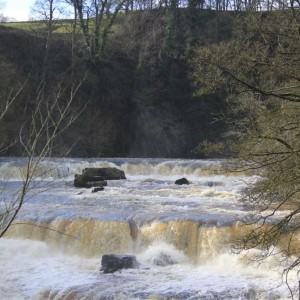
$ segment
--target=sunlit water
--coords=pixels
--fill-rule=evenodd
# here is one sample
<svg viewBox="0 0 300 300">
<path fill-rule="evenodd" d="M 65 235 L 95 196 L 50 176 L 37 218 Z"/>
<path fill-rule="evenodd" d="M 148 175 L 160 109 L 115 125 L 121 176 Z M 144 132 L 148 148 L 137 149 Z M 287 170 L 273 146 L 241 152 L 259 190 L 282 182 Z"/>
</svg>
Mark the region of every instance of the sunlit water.
<svg viewBox="0 0 300 300">
<path fill-rule="evenodd" d="M 220 170 L 222 161 L 194 160 L 130 159 L 55 159 L 48 159 L 41 164 L 16 223 L 23 223 L 12 226 L 8 237 L 0 240 L 0 299 L 290 299 L 290 291 L 286 285 L 282 284 L 281 273 L 284 268 L 280 263 L 280 257 L 273 257 L 259 265 L 250 261 L 260 250 L 255 250 L 234 254 L 231 247 L 235 236 L 242 233 L 238 221 L 249 213 L 246 208 L 239 200 L 239 193 L 250 183 L 255 181 L 256 177 L 243 174 L 230 174 Z M 73 176 L 87 167 L 108 167 L 118 167 L 126 172 L 127 180 L 109 181 L 104 191 L 92 194 L 91 189 L 77 189 L 72 186 Z M 0 176 L 2 189 L 1 200 L 2 209 L 19 186 L 24 173 L 25 159 L 1 159 L 0 164 Z M 138 268 L 107 274 L 100 273 L 101 257 L 105 253 L 134 254 L 140 264 Z M 174 181 L 184 176 L 190 181 L 190 185 L 175 185 Z M 163 257 L 168 257 L 172 264 L 157 264 Z M 291 282 L 296 281 L 292 275 Z"/>
</svg>

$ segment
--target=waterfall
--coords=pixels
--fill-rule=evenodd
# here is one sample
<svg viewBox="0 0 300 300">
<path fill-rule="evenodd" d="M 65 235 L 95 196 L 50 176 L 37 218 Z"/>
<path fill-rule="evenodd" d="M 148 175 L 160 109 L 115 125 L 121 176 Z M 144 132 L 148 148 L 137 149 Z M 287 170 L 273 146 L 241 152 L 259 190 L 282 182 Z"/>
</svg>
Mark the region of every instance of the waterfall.
<svg viewBox="0 0 300 300">
<path fill-rule="evenodd" d="M 249 229 L 240 222 L 249 212 L 240 199 L 240 194 L 247 185 L 258 180 L 257 176 L 245 173 L 233 174 L 223 168 L 223 160 L 175 160 L 153 159 L 47 159 L 42 160 L 17 219 L 4 238 L 0 240 L 0 258 L 5 269 L 0 276 L 0 299 L 19 299 L 124 299 L 282 299 L 291 295 L 286 285 L 280 285 L 280 274 L 285 266 L 279 250 L 284 250 L 287 244 L 286 239 L 281 242 L 277 257 L 273 257 L 258 266 L 253 260 L 263 249 L 234 253 L 233 244 Z M 87 167 L 113 167 L 121 169 L 125 172 L 127 179 L 109 181 L 103 192 L 92 193 L 91 189 L 79 189 L 72 186 L 74 175 Z M 4 208 L 20 185 L 27 160 L 4 158 L 0 160 L 0 180 L 3 190 L 0 199 L 0 209 Z M 134 254 L 140 264 L 138 268 L 107 275 L 100 273 L 101 258 L 103 254 Z M 191 184 L 179 186 L 175 184 L 175 180 L 185 176 Z M 287 213 L 292 207 L 283 207 L 279 213 Z M 297 248 L 299 237 L 294 236 L 295 243 L 289 246 Z M 295 282 L 295 274 L 290 272 L 291 282 Z"/>
<path fill-rule="evenodd" d="M 238 225 L 234 225 L 230 227 L 202 227 L 200 222 L 192 221 L 182 221 L 154 222 L 146 224 L 139 228 L 135 228 L 134 238 L 133 238 L 130 224 L 126 222 L 116 221 L 105 222 L 101 221 L 74 219 L 76 220 L 55 220 L 51 222 L 43 223 L 34 223 L 31 221 L 24 221 L 11 227 L 6 237 L 15 237 L 43 241 L 52 246 L 64 252 L 74 254 L 90 257 L 100 257 L 104 254 L 109 253 L 123 254 L 121 253 L 138 253 L 149 247 L 152 243 L 163 242 L 172 245 L 177 249 L 182 252 L 195 263 L 214 257 L 228 249 L 242 229 L 237 229 Z"/>
<path fill-rule="evenodd" d="M 72 178 L 77 173 L 81 173 L 84 168 L 93 167 L 115 167 L 123 170 L 127 174 L 131 176 L 137 175 L 138 176 L 188 176 L 197 178 L 206 175 L 225 174 L 225 170 L 221 165 L 226 161 L 222 160 L 184 160 L 176 159 L 172 160 L 156 159 L 113 158 L 111 159 L 79 159 L 65 158 L 61 159 L 45 158 L 39 162 L 35 175 L 35 178 L 45 179 L 50 178 L 54 179 L 65 178 Z M 14 159 L 6 158 L 0 158 L 0 179 L 5 180 L 21 179 L 26 169 L 26 158 L 18 158 Z M 227 172 L 227 176 L 231 174 Z"/>
</svg>

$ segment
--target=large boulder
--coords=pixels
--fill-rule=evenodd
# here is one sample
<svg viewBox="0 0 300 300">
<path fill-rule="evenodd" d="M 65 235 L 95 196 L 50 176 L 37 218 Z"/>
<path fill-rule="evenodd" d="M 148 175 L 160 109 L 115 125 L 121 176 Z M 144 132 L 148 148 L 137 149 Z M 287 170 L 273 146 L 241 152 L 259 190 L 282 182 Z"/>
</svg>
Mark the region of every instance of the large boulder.
<svg viewBox="0 0 300 300">
<path fill-rule="evenodd" d="M 107 183 L 102 176 L 91 176 L 87 174 L 75 174 L 74 182 L 74 186 L 77 187 L 82 188 L 101 187 L 103 187 L 107 185 Z"/>
<path fill-rule="evenodd" d="M 86 184 L 86 188 L 90 188 L 95 187 L 104 188 L 102 187 L 107 186 L 107 181 L 103 181 L 105 180 L 101 181 L 87 181 Z"/>
<path fill-rule="evenodd" d="M 124 269 L 134 268 L 139 265 L 138 264 L 135 256 L 131 255 L 123 255 L 107 254 L 102 256 L 101 265 L 101 269 L 99 269 L 105 273 L 113 273 L 119 270 Z"/>
<path fill-rule="evenodd" d="M 115 180 L 126 179 L 124 171 L 120 170 L 116 168 L 112 168 L 108 167 L 109 168 L 85 168 L 82 173 L 84 175 L 92 177 L 97 177 L 99 176 L 104 178 L 104 180 Z"/>
<path fill-rule="evenodd" d="M 186 178 L 182 178 L 177 180 L 176 179 L 175 184 L 180 185 L 188 185 L 189 183 L 189 182 Z"/>
</svg>

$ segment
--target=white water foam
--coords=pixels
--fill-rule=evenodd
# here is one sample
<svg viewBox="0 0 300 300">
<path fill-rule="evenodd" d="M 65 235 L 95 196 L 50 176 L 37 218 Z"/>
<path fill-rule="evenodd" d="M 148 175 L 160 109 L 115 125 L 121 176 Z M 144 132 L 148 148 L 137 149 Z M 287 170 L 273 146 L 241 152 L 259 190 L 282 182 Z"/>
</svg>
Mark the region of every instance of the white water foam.
<svg viewBox="0 0 300 300">
<path fill-rule="evenodd" d="M 65 158 L 61 159 L 45 158 L 38 163 L 38 165 L 35 178 L 50 178 L 54 179 L 59 178 L 73 178 L 74 174 L 81 173 L 84 168 L 93 167 L 115 167 L 123 170 L 128 176 L 148 176 L 169 177 L 188 176 L 192 178 L 197 178 L 206 174 L 212 175 L 221 172 L 221 166 L 224 161 L 220 160 L 175 160 L 153 159 L 136 159 L 132 158 L 104 159 L 77 159 Z M 0 158 L 0 179 L 21 179 L 25 171 L 26 173 L 27 162 L 27 158 Z"/>
<path fill-rule="evenodd" d="M 128 180 L 109 181 L 108 185 L 102 193 L 92 194 L 90 189 L 77 189 L 72 186 L 72 180 L 63 178 L 59 180 L 44 180 L 35 181 L 27 196 L 28 200 L 20 213 L 20 219 L 30 219 L 44 221 L 48 219 L 63 218 L 67 219 L 74 218 L 82 218 L 104 220 L 132 220 L 138 224 L 144 223 L 150 220 L 168 220 L 191 219 L 206 222 L 216 221 L 222 223 L 235 221 L 237 217 L 245 214 L 243 205 L 237 201 L 239 193 L 245 186 L 245 180 L 252 180 L 253 177 L 243 178 L 221 175 L 202 176 L 192 179 L 190 185 L 180 186 L 173 184 L 178 176 L 157 176 L 153 174 L 148 176 L 135 174 L 135 175 L 126 174 Z M 5 191 L 2 197 L 9 198 L 18 185 L 18 181 L 2 181 Z"/>
<path fill-rule="evenodd" d="M 279 258 L 272 259 L 259 266 L 245 263 L 244 254 L 236 255 L 228 252 L 222 254 L 213 260 L 197 266 L 190 264 L 187 258 L 173 247 L 162 242 L 151 245 L 143 252 L 136 256 L 141 265 L 135 269 L 130 269 L 111 274 L 103 274 L 99 271 L 100 267 L 100 259 L 84 259 L 77 256 L 66 256 L 56 252 L 42 242 L 26 240 L 2 239 L 0 243 L 0 254 L 2 269 L 0 276 L 0 299 L 84 299 L 221 299 L 290 299 L 290 292 L 284 284 L 280 285 L 281 280 L 278 272 L 283 268 L 278 264 Z M 157 259 L 161 258 L 161 253 L 168 255 L 173 264 L 157 264 Z"/>
<path fill-rule="evenodd" d="M 37 222 L 57 222 L 61 220 L 88 220 L 128 222 L 142 229 L 156 222 L 183 221 L 190 220 L 212 229 L 204 231 L 203 236 L 213 233 L 214 227 L 230 226 L 249 212 L 239 200 L 240 191 L 257 178 L 243 175 L 231 176 L 213 171 L 219 168 L 221 161 L 165 160 L 122 159 L 102 160 L 62 159 L 45 159 L 37 176 L 41 179 L 34 182 L 19 216 L 19 221 L 30 220 Z M 246 264 L 243 254 L 233 255 L 227 247 L 215 250 L 219 245 L 211 241 L 206 245 L 202 245 L 204 252 L 198 265 L 194 265 L 187 257 L 172 244 L 158 238 L 135 249 L 137 257 L 141 264 L 139 268 L 106 275 L 100 273 L 100 257 L 88 259 L 77 256 L 65 255 L 53 250 L 46 243 L 30 240 L 0 239 L 0 259 L 2 269 L 0 273 L 0 299 L 127 299 L 184 299 L 282 299 L 290 297 L 289 291 L 285 285 L 280 285 L 281 281 L 280 274 L 284 267 L 279 264 L 280 258 L 268 261 L 263 265 Z M 80 173 L 85 167 L 108 167 L 118 167 L 126 171 L 127 180 L 110 181 L 103 192 L 94 194 L 90 189 L 77 189 L 72 186 L 73 173 Z M 1 159 L 0 164 L 3 192 L 0 199 L 8 201 L 20 184 L 21 175 L 25 164 L 24 159 Z M 174 185 L 174 180 L 185 176 L 192 182 L 187 186 Z"/>
</svg>

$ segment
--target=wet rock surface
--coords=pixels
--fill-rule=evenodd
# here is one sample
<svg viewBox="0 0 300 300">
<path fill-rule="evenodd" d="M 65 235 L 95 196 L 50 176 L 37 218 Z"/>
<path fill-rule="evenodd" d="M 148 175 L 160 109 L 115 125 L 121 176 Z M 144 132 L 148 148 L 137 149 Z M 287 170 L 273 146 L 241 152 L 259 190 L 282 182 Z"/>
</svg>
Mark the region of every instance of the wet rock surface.
<svg viewBox="0 0 300 300">
<path fill-rule="evenodd" d="M 94 187 L 91 191 L 92 193 L 96 193 L 104 190 L 104 187 Z"/>
<path fill-rule="evenodd" d="M 83 188 L 102 187 L 107 186 L 107 181 L 105 180 L 115 180 L 126 179 L 125 174 L 123 171 L 116 168 L 87 168 L 83 170 L 82 174 L 75 174 L 74 182 L 74 186 L 76 187 Z"/>
<path fill-rule="evenodd" d="M 182 178 L 177 180 L 176 179 L 175 184 L 180 185 L 188 185 L 189 183 L 189 182 L 186 178 Z"/>
<path fill-rule="evenodd" d="M 101 268 L 100 270 L 107 274 L 108 273 L 113 273 L 120 270 L 125 269 L 134 268 L 138 266 L 138 263 L 135 256 L 131 255 L 123 255 L 107 254 L 102 256 L 101 264 Z"/>
<path fill-rule="evenodd" d="M 74 186 L 76 187 L 83 188 L 97 187 L 102 186 L 102 187 L 107 185 L 107 183 L 102 176 L 91 176 L 83 174 L 75 174 L 74 182 Z"/>
<path fill-rule="evenodd" d="M 126 177 L 124 171 L 121 170 L 116 168 L 85 168 L 82 173 L 83 175 L 93 177 L 103 177 L 104 180 L 115 180 L 126 179 Z"/>
</svg>

